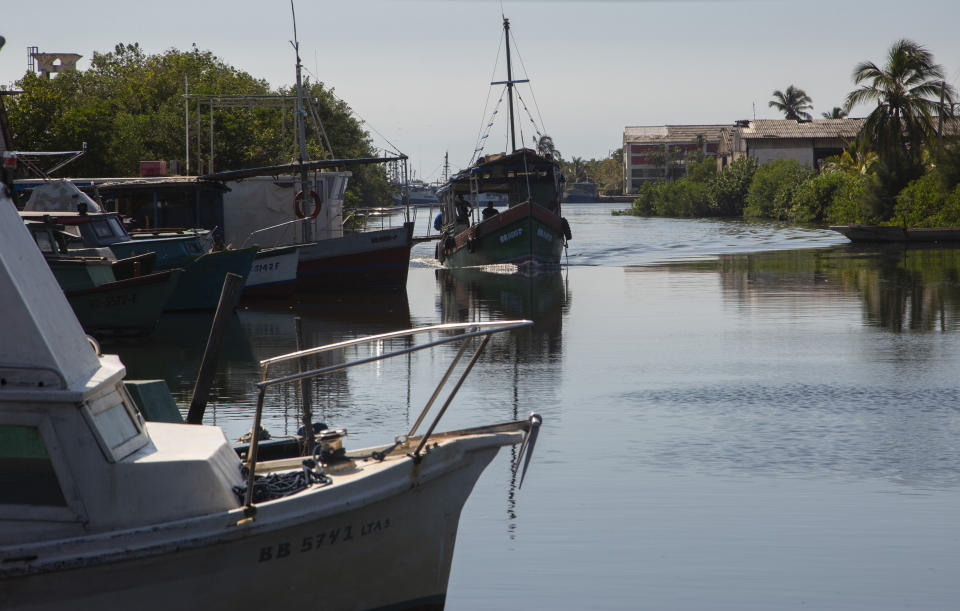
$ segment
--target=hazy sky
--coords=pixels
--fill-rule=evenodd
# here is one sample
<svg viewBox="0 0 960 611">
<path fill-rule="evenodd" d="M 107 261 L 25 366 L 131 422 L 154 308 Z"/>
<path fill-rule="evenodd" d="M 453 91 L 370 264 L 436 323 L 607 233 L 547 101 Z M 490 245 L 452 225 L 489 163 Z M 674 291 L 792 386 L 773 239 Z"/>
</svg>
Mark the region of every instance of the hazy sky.
<svg viewBox="0 0 960 611">
<path fill-rule="evenodd" d="M 534 97 L 545 128 L 565 157 L 600 158 L 619 147 L 625 125 L 727 123 L 746 118 L 782 118 L 767 105 L 772 91 L 793 84 L 812 96 L 815 116 L 838 105 L 852 88 L 851 71 L 863 59 L 881 63 L 892 42 L 906 37 L 925 45 L 945 68 L 950 83 L 960 87 L 960 0 L 813 0 L 808 2 L 701 0 L 540 1 L 496 0 L 354 0 L 327 2 L 298 0 L 296 7 L 302 58 L 308 75 L 332 87 L 373 128 L 410 157 L 413 170 L 426 179 L 437 178 L 446 151 L 455 170 L 468 162 L 482 127 L 490 80 L 505 79 L 503 60 L 492 78 L 501 36 L 501 10 L 510 18 L 519 56 L 517 71 L 530 77 L 533 91 L 521 90 L 534 114 Z M 8 86 L 25 72 L 28 45 L 45 52 L 80 52 L 80 69 L 87 68 L 93 51 L 109 52 L 117 42 L 137 42 L 150 54 L 171 48 L 188 49 L 193 43 L 274 86 L 291 85 L 295 80 L 290 0 L 219 0 L 138 2 L 106 0 L 33 2 L 1 0 L 0 32 L 8 41 L 0 55 L 0 86 Z M 485 152 L 505 150 L 505 120 L 493 130 Z M 528 142 L 531 123 L 523 117 Z M 375 143 L 383 148 L 385 141 L 374 133 Z"/>
</svg>

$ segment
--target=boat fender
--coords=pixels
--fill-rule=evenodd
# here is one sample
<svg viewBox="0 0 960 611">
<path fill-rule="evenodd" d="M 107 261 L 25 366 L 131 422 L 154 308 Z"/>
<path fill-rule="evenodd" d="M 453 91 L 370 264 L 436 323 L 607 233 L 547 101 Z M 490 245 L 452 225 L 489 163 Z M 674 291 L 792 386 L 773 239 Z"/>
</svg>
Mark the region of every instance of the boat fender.
<svg viewBox="0 0 960 611">
<path fill-rule="evenodd" d="M 313 210 L 310 215 L 310 219 L 315 219 L 319 214 L 321 209 L 322 203 L 321 199 L 315 191 L 311 191 L 310 194 L 313 200 L 314 204 Z M 301 189 L 295 196 L 294 207 L 295 215 L 301 219 L 306 218 L 301 206 L 301 203 L 303 199 L 303 192 Z"/>
<path fill-rule="evenodd" d="M 443 246 L 446 251 L 451 251 L 455 249 L 456 243 L 455 239 L 451 236 L 449 236 L 444 239 Z"/>
<path fill-rule="evenodd" d="M 570 226 L 566 218 L 561 217 L 561 227 L 565 238 L 568 242 L 572 239 L 572 234 Z"/>
<path fill-rule="evenodd" d="M 467 247 L 469 252 L 475 252 L 479 247 L 480 243 L 478 239 L 474 237 L 470 237 L 467 242 Z"/>
</svg>

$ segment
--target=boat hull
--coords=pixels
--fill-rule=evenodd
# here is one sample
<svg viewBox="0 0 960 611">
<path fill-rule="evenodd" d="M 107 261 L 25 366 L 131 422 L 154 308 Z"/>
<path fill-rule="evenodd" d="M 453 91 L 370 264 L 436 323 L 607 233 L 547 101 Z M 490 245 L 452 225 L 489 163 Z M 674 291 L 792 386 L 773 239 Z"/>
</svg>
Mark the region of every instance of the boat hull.
<svg viewBox="0 0 960 611">
<path fill-rule="evenodd" d="M 193 310 L 213 310 L 217 308 L 226 274 L 231 273 L 241 276 L 245 282 L 251 270 L 258 247 L 244 249 L 217 251 L 204 254 L 198 257 L 186 267 L 166 307 L 166 311 Z M 235 307 L 235 303 L 229 306 Z"/>
<path fill-rule="evenodd" d="M 91 288 L 64 292 L 84 331 L 96 335 L 142 335 L 150 333 L 156 326 L 181 274 L 181 270 L 167 270 L 153 274 L 110 282 Z"/>
<path fill-rule="evenodd" d="M 846 226 L 831 226 L 830 229 L 839 232 L 855 243 L 922 243 L 955 242 L 960 241 L 960 227 L 926 228 L 906 228 L 891 226 L 844 225 Z"/>
<path fill-rule="evenodd" d="M 393 459 L 394 465 L 374 464 L 375 472 L 358 478 L 351 484 L 338 484 L 258 505 L 257 515 L 248 523 L 235 523 L 243 517 L 241 509 L 203 521 L 195 520 L 78 541 L 76 553 L 66 554 L 72 541 L 60 541 L 50 549 L 22 550 L 43 559 L 45 550 L 57 557 L 40 566 L 16 576 L 16 562 L 5 562 L 0 574 L 0 608 L 7 610 L 61 610 L 65 600 L 80 608 L 115 609 L 131 606 L 141 611 L 192 608 L 202 609 L 283 608 L 314 600 L 324 609 L 439 609 L 443 608 L 461 508 L 480 474 L 502 445 L 517 442 L 519 433 L 442 443 L 418 464 L 406 456 Z"/>
<path fill-rule="evenodd" d="M 452 248 L 445 248 L 442 241 L 438 246 L 438 253 L 444 265 L 451 268 L 502 264 L 550 266 L 559 265 L 564 245 L 564 236 L 560 218 L 538 205 L 524 203 L 510 208 L 452 237 Z"/>
<path fill-rule="evenodd" d="M 402 290 L 406 287 L 413 230 L 413 223 L 405 223 L 400 227 L 350 234 L 342 237 L 325 239 L 300 247 L 296 291 L 316 293 L 331 292 L 345 289 L 352 290 Z"/>
<path fill-rule="evenodd" d="M 294 294 L 296 285 L 298 261 L 299 257 L 299 246 L 288 246 L 261 250 L 257 254 L 245 283 L 242 298 L 289 298 Z"/>
</svg>

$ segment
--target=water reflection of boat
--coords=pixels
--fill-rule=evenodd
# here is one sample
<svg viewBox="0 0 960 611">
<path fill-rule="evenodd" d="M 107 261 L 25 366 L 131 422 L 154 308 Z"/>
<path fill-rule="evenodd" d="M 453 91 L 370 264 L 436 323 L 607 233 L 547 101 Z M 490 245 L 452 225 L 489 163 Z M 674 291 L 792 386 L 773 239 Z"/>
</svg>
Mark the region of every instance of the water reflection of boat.
<svg viewBox="0 0 960 611">
<path fill-rule="evenodd" d="M 328 608 L 443 608 L 461 509 L 477 479 L 501 447 L 521 443 L 532 450 L 538 419 L 434 434 L 437 416 L 422 435 L 412 430 L 392 444 L 351 452 L 318 450 L 313 458 L 258 462 L 255 436 L 247 462 L 242 463 L 218 427 L 145 422 L 122 385 L 126 370 L 117 356 L 100 354 L 87 339 L 28 232 L 5 195 L 0 195 L 0 332 L 4 383 L 0 393 L 0 482 L 0 609 L 53 610 L 68 604 L 91 609 L 118 609 L 134 606 L 148 611 L 175 608 L 282 607 L 317 598 L 317 577 L 337 586 L 324 589 L 322 604 Z M 436 343 L 479 341 L 471 366 L 497 326 L 470 324 L 431 329 Z M 264 366 L 253 430 L 257 430 L 266 390 L 325 372 L 270 378 Z M 527 321 L 500 324 L 503 329 L 527 325 Z M 395 337 L 419 336 L 421 328 Z"/>
<path fill-rule="evenodd" d="M 436 271 L 440 291 L 442 320 L 446 322 L 474 320 L 492 320 L 515 317 L 523 317 L 534 321 L 534 326 L 522 335 L 540 346 L 525 346 L 525 354 L 533 355 L 558 353 L 560 349 L 563 313 L 569 301 L 569 297 L 563 274 L 559 271 L 534 274 L 524 274 L 506 269 L 496 272 L 494 268 L 465 268 L 441 269 Z M 522 343 L 529 340 L 517 337 L 517 341 Z"/>
<path fill-rule="evenodd" d="M 214 314 L 203 312 L 165 313 L 147 341 L 134 338 L 103 338 L 103 348 L 120 356 L 130 377 L 143 379 L 160 378 L 166 380 L 170 389 L 180 404 L 187 404 L 202 360 Z M 219 358 L 218 372 L 223 372 L 252 362 L 254 358 L 250 344 L 242 330 L 239 317 L 235 315 L 230 318 Z M 238 400 L 242 398 L 239 393 L 231 392 L 229 386 L 223 383 L 219 373 L 214 382 L 218 397 L 224 400 Z"/>
</svg>

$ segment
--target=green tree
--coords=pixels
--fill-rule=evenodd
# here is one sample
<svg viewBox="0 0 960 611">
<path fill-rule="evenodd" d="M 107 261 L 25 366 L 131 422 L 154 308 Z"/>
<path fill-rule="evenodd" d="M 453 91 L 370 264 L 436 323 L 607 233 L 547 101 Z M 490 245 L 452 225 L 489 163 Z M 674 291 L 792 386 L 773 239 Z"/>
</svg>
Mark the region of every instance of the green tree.
<svg viewBox="0 0 960 611">
<path fill-rule="evenodd" d="M 786 119 L 801 120 L 811 120 L 811 116 L 808 110 L 812 109 L 812 99 L 802 90 L 790 85 L 785 91 L 775 90 L 772 94 L 775 99 L 768 101 L 768 106 L 775 108 L 784 113 Z"/>
<path fill-rule="evenodd" d="M 189 79 L 191 94 L 293 94 L 291 90 L 272 92 L 266 82 L 232 67 L 212 53 L 194 47 L 189 51 L 170 50 L 158 55 L 146 55 L 137 44 L 120 44 L 110 53 L 94 53 L 89 70 L 62 73 L 52 80 L 28 73 L 17 84 L 24 93 L 11 101 L 8 111 L 13 142 L 21 150 L 78 150 L 86 141 L 89 152 L 69 167 L 69 174 L 79 177 L 137 175 L 140 160 L 183 159 L 184 150 L 184 76 Z M 255 108 L 218 108 L 214 114 L 215 169 L 224 170 L 276 165 L 296 159 L 296 141 L 288 111 L 285 131 L 279 109 Z M 373 146 L 361 123 L 352 116 L 349 106 L 320 83 L 306 83 L 305 96 L 313 101 L 334 152 L 341 157 L 364 157 L 373 155 Z M 388 185 L 383 168 L 374 166 L 355 169 L 347 194 L 347 204 L 363 201 L 380 203 L 388 197 Z M 325 152 L 312 121 L 307 121 L 308 158 L 318 159 Z M 201 124 L 203 144 L 209 143 L 209 121 L 206 116 Z M 197 136 L 191 124 L 191 140 Z"/>
<path fill-rule="evenodd" d="M 848 111 L 841 107 L 833 107 L 830 112 L 824 112 L 820 115 L 825 119 L 842 119 L 847 117 Z"/>
<path fill-rule="evenodd" d="M 792 201 L 794 193 L 803 182 L 813 174 L 812 170 L 794 159 L 778 159 L 760 166 L 755 173 L 746 197 L 746 206 L 743 212 L 745 217 L 766 218 L 784 220 L 790 218 Z"/>
<path fill-rule="evenodd" d="M 561 153 L 555 148 L 555 144 L 551 136 L 547 135 L 543 135 L 537 140 L 536 149 L 539 154 L 545 156 L 550 155 L 557 160 L 561 160 Z"/>
<path fill-rule="evenodd" d="M 861 135 L 882 157 L 905 153 L 916 159 L 920 159 L 922 144 L 933 142 L 936 132 L 934 119 L 942 92 L 947 105 L 943 110 L 949 114 L 956 93 L 954 87 L 944 84 L 944 68 L 934 62 L 932 54 L 920 45 L 910 40 L 903 39 L 896 42 L 889 50 L 886 63 L 882 68 L 869 60 L 858 64 L 853 73 L 853 79 L 858 88 L 848 94 L 845 105 L 849 108 L 861 103 L 877 104 L 864 123 Z"/>
<path fill-rule="evenodd" d="M 922 46 L 910 40 L 902 39 L 893 44 L 888 52 L 886 64 L 882 67 L 868 61 L 858 64 L 853 73 L 853 79 L 858 88 L 848 94 L 846 104 L 849 109 L 859 103 L 869 103 L 877 105 L 867 117 L 859 136 L 863 147 L 876 152 L 878 157 L 874 167 L 875 178 L 867 192 L 867 203 L 873 217 L 881 221 L 889 220 L 894 215 L 897 194 L 924 173 L 924 151 L 927 145 L 935 144 L 937 130 L 935 118 L 941 94 L 947 104 L 943 109 L 947 116 L 952 116 L 952 104 L 956 94 L 953 87 L 944 84 L 944 69 L 934 62 L 932 54 Z"/>
<path fill-rule="evenodd" d="M 758 162 L 754 157 L 744 156 L 734 161 L 715 177 L 713 185 L 713 199 L 714 211 L 716 215 L 726 217 L 737 217 L 741 216 L 753 177 L 759 166 Z"/>
</svg>

